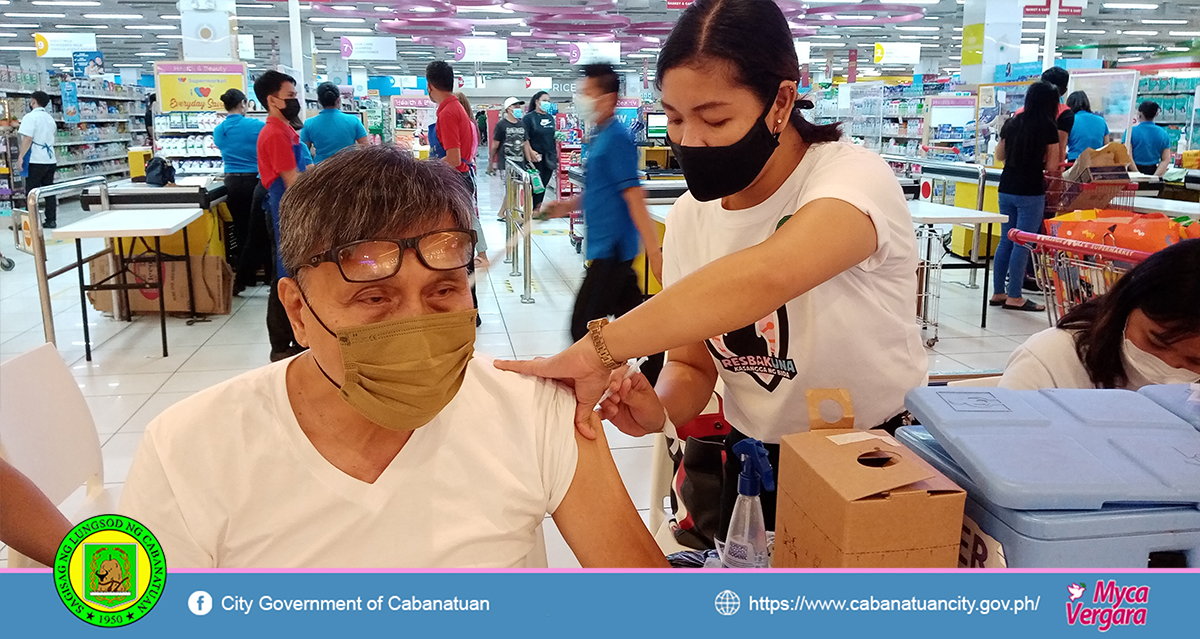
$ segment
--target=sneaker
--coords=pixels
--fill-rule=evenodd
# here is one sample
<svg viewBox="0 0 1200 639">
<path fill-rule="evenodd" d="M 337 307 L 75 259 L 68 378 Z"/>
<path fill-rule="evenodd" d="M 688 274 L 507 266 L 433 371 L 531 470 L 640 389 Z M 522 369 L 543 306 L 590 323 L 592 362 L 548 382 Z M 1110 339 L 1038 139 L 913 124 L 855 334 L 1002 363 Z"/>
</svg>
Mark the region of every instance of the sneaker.
<svg viewBox="0 0 1200 639">
<path fill-rule="evenodd" d="M 50 220 L 46 220 L 48 221 L 43 222 L 42 227 L 45 229 L 55 229 L 57 226 L 56 221 Z"/>
</svg>

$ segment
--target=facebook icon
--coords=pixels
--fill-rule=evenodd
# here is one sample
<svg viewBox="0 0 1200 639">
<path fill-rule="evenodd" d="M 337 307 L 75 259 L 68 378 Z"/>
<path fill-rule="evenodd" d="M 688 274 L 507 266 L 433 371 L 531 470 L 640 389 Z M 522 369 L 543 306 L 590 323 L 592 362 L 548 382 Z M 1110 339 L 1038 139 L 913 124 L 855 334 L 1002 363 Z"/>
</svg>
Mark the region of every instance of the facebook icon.
<svg viewBox="0 0 1200 639">
<path fill-rule="evenodd" d="M 195 591 L 190 596 L 188 600 L 188 608 L 194 615 L 201 616 L 207 615 L 212 610 L 212 598 L 210 594 L 205 591 Z"/>
</svg>

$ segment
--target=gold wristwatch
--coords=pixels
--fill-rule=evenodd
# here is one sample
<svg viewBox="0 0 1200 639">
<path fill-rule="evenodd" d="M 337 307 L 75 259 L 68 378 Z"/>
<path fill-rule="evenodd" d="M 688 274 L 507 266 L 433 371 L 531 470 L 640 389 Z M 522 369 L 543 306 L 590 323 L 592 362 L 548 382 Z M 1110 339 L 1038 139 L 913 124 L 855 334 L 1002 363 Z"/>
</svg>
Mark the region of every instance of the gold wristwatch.
<svg viewBox="0 0 1200 639">
<path fill-rule="evenodd" d="M 594 347 L 604 366 L 611 370 L 615 370 L 624 364 L 613 359 L 601 332 L 603 327 L 610 323 L 607 317 L 590 321 L 587 325 L 588 331 Z"/>
</svg>

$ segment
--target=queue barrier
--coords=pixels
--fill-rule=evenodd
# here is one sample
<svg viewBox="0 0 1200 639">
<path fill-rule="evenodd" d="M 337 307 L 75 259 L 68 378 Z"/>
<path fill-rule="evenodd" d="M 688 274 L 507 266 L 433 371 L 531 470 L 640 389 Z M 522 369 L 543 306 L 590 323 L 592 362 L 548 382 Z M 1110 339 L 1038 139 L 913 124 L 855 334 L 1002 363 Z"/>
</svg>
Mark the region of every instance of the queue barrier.
<svg viewBox="0 0 1200 639">
<path fill-rule="evenodd" d="M 506 227 L 505 256 L 504 263 L 512 265 L 511 277 L 522 276 L 520 264 L 521 248 L 523 244 L 524 251 L 523 290 L 520 300 L 522 304 L 534 304 L 535 300 L 532 295 L 532 265 L 531 236 L 533 213 L 533 185 L 530 175 L 523 166 L 510 160 L 506 160 L 504 212 Z"/>
</svg>

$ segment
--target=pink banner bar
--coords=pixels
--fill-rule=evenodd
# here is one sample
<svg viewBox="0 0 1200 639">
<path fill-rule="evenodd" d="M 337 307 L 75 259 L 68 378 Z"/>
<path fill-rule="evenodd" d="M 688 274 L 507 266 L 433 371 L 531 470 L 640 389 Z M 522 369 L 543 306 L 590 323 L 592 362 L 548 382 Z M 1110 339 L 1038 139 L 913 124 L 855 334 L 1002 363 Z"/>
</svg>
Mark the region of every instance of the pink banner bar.
<svg viewBox="0 0 1200 639">
<path fill-rule="evenodd" d="M 640 98 L 619 98 L 617 104 L 617 108 L 636 108 L 640 107 L 641 103 Z"/>
<path fill-rule="evenodd" d="M 244 68 L 242 64 L 238 63 L 160 63 L 155 66 L 159 73 L 176 74 L 200 73 L 215 74 L 240 74 L 244 73 Z"/>
<path fill-rule="evenodd" d="M 425 97 L 393 97 L 393 103 L 394 107 L 423 108 L 432 108 L 437 106 L 437 104 Z"/>
</svg>

